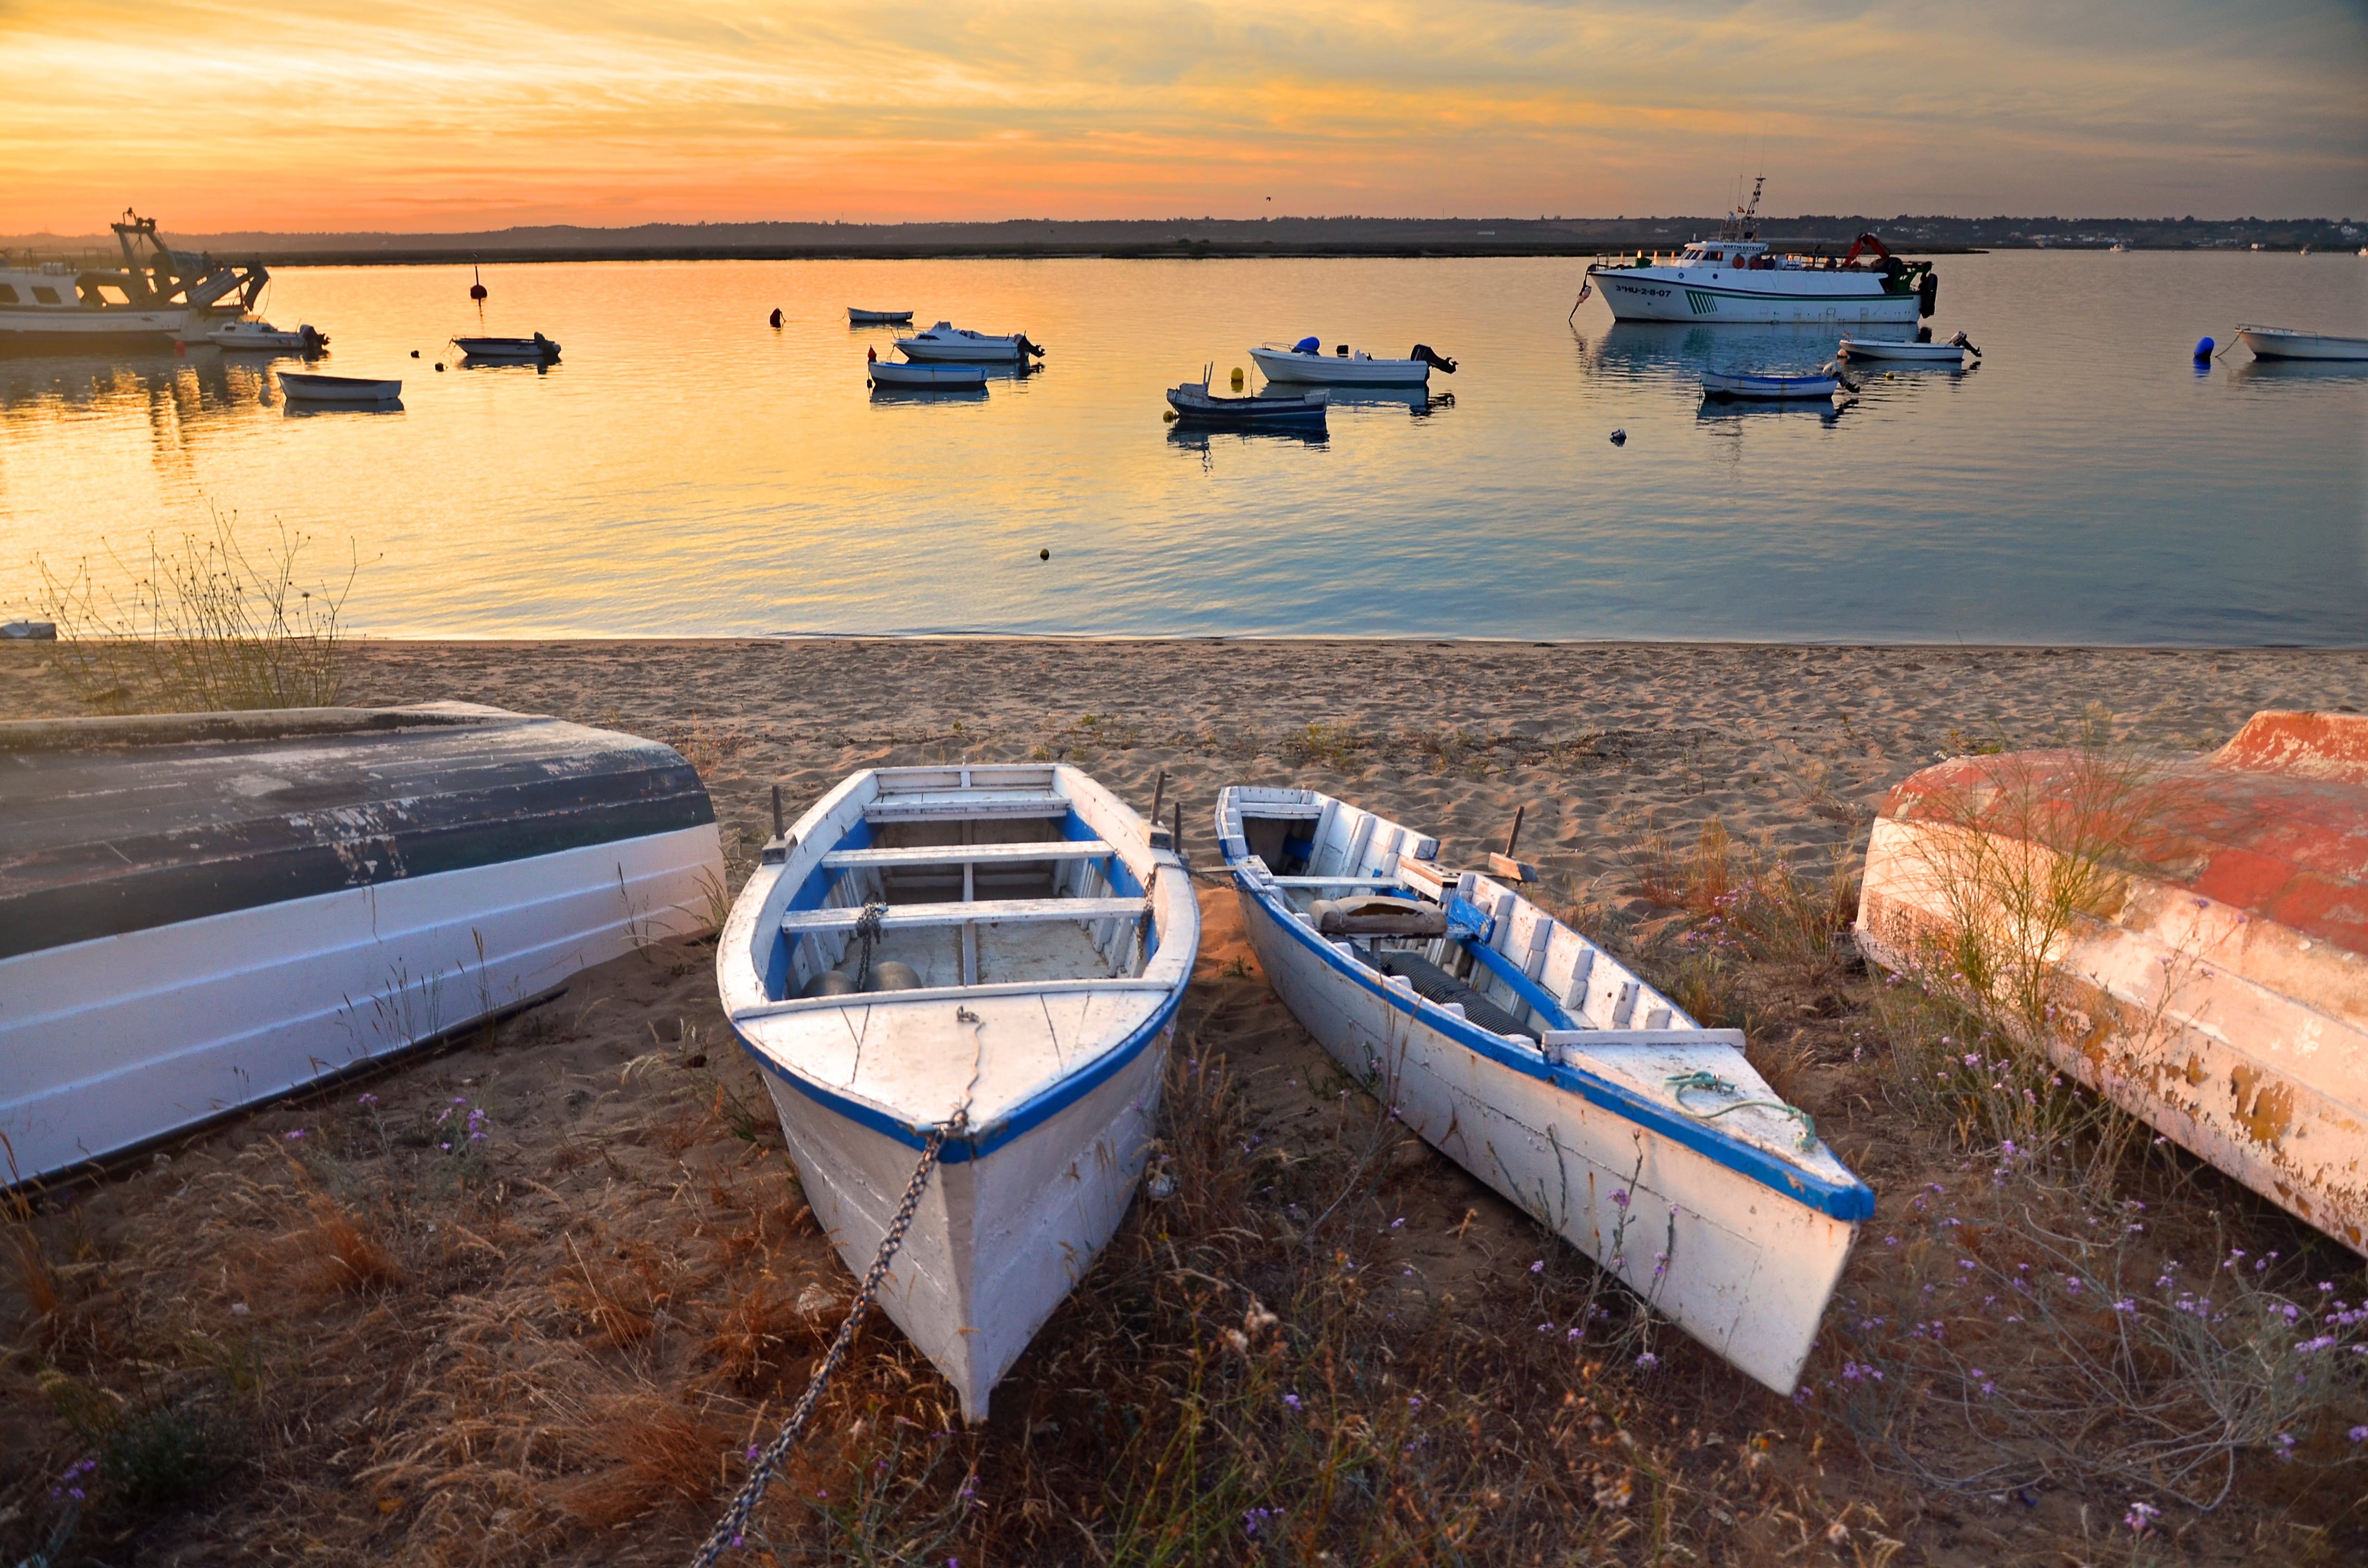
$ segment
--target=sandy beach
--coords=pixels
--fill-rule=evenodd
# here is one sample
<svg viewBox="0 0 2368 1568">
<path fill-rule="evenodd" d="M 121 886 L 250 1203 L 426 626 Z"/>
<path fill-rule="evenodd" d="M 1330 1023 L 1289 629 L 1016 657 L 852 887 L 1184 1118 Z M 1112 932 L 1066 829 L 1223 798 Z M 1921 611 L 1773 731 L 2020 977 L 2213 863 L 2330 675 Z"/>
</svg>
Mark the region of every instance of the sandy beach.
<svg viewBox="0 0 2368 1568">
<path fill-rule="evenodd" d="M 117 1390 L 140 1355 L 162 1358 L 151 1383 L 197 1386 L 204 1366 L 265 1346 L 275 1421 L 242 1503 L 184 1517 L 116 1561 L 670 1562 L 694 1541 L 844 1312 L 848 1280 L 801 1205 L 757 1085 L 716 1009 L 712 947 L 693 939 L 585 973 L 562 999 L 463 1047 L 397 1065 L 367 1087 L 245 1116 L 142 1167 L 82 1187 L 34 1229 L 74 1261 L 49 1267 L 50 1309 L 17 1319 L 0 1395 L 0 1505 L 34 1504 L 52 1458 L 74 1453 L 75 1389 Z M 1673 915 L 1638 895 L 1640 844 L 1691 841 L 1706 820 L 1820 874 L 1852 853 L 1885 789 L 1937 756 L 2096 735 L 2150 750 L 2210 749 L 2261 708 L 2353 709 L 2368 698 L 2368 653 L 1366 642 L 857 642 L 356 643 L 344 698 L 358 706 L 454 699 L 558 715 L 666 740 L 699 766 L 741 865 L 768 830 L 773 785 L 792 815 L 851 768 L 946 759 L 1075 761 L 1146 810 L 1159 772 L 1202 866 L 1214 790 L 1231 780 L 1304 782 L 1433 829 L 1450 859 L 1498 846 L 1517 810 L 1549 904 L 1591 907 L 1632 940 Z M 920 1492 L 973 1474 L 1014 1511 L 947 1527 L 994 1561 L 1101 1562 L 1101 1548 L 1053 1547 L 1050 1510 L 1072 1510 L 1090 1540 L 1115 1526 L 1079 1485 L 1116 1438 L 1075 1412 L 1175 1278 L 1174 1256 L 1281 1290 L 1297 1233 L 1247 1172 L 1376 1165 L 1340 1253 L 1398 1282 L 1347 1287 L 1382 1341 L 1430 1322 L 1538 1394 L 1462 1485 L 1500 1485 L 1506 1453 L 1565 1479 L 1603 1559 L 1658 1557 L 1626 1514 L 1629 1485 L 1675 1486 L 1659 1535 L 1706 1561 L 2053 1561 L 2123 1503 L 2098 1487 L 1940 1494 L 1847 1449 L 1839 1422 L 1794 1408 L 1670 1335 L 1656 1384 L 1522 1360 L 1519 1314 L 1589 1322 L 1593 1271 L 1444 1160 L 1381 1125 L 1264 986 L 1225 892 L 1213 888 L 1169 1097 L 1212 1173 L 1235 1147 L 1240 1166 L 1200 1210 L 1144 1205 L 1012 1375 L 985 1431 L 939 1442 Z M 1885 1097 L 1862 983 L 1831 975 L 1754 997 L 1754 1036 L 1785 1065 L 1784 1089 L 1879 1193 L 1877 1230 L 1930 1224 L 1929 1194 L 1988 1185 L 1987 1166 Z M 943 1403 L 933 1377 L 887 1328 L 871 1328 L 818 1444 L 775 1498 L 775 1540 L 814 1542 L 832 1492 L 909 1462 L 880 1435 Z M 2335 1472 L 2302 1491 L 2265 1472 L 2187 1537 L 2188 1561 L 2233 1561 L 2265 1532 L 2338 1555 L 2362 1528 Z M 2294 1248 L 2296 1229 L 2208 1174 L 2186 1179 L 2197 1222 Z M 0 647 L 0 713 L 25 718 L 75 710 L 39 647 Z M 426 1130 L 452 1104 L 484 1109 L 494 1131 L 481 1164 L 437 1183 Z M 1861 1244 L 1846 1291 L 1897 1287 L 1908 1254 Z M 1625 1455 L 1583 1416 L 1637 1433 Z"/>
</svg>

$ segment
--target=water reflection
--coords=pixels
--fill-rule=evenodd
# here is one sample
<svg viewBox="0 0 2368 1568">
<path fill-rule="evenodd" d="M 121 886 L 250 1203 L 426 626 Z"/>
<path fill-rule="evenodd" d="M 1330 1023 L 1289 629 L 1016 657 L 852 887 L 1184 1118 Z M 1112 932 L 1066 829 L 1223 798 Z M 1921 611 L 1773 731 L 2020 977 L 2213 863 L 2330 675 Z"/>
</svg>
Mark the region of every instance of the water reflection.
<svg viewBox="0 0 2368 1568">
<path fill-rule="evenodd" d="M 1178 424 L 1168 426 L 1167 438 L 1171 446 L 1208 456 L 1219 443 L 1323 449 L 1328 444 L 1329 432 L 1322 429 L 1256 429 L 1228 430 Z"/>
<path fill-rule="evenodd" d="M 876 384 L 871 388 L 871 401 L 874 405 L 984 404 L 988 401 L 989 392 L 985 386 L 956 387 L 889 386 Z"/>
<path fill-rule="evenodd" d="M 378 400 L 328 400 L 317 399 L 283 399 L 283 415 L 289 418 L 306 418 L 343 414 L 399 414 L 405 411 L 401 399 Z"/>
<path fill-rule="evenodd" d="M 2230 369 L 2230 381 L 2236 384 L 2292 385 L 2313 382 L 2368 381 L 2368 360 L 2313 360 L 2253 358 Z"/>
<path fill-rule="evenodd" d="M 1414 417 L 1425 417 L 1435 411 L 1452 408 L 1455 405 L 1455 393 L 1445 391 L 1434 393 L 1426 388 L 1336 387 L 1329 389 L 1328 405 L 1337 409 L 1403 407 Z"/>
<path fill-rule="evenodd" d="M 1639 380 L 1691 379 L 1703 370 L 1748 374 L 1797 374 L 1812 372 L 1836 356 L 1840 335 L 1838 327 L 1824 324 L 1757 325 L 1675 323 L 1618 322 L 1602 333 L 1594 354 L 1594 366 Z"/>
</svg>

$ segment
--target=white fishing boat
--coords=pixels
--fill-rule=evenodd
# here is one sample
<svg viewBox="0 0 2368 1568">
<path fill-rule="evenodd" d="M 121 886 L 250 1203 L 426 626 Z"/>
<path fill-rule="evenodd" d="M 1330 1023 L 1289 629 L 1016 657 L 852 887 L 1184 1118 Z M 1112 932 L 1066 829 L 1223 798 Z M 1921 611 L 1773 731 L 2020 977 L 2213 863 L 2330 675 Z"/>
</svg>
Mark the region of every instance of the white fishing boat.
<svg viewBox="0 0 2368 1568">
<path fill-rule="evenodd" d="M 808 1202 L 855 1274 L 868 1270 L 928 1137 L 945 1133 L 939 1164 L 877 1301 L 954 1387 L 966 1420 L 983 1420 L 993 1388 L 1111 1236 L 1146 1162 L 1167 1042 L 1198 947 L 1199 909 L 1185 869 L 1159 831 L 1076 767 L 1056 765 L 867 769 L 848 778 L 768 846 L 726 923 L 717 960 L 722 1003 L 740 1040 L 764 1072 Z"/>
<path fill-rule="evenodd" d="M 1827 400 L 1842 389 L 1843 382 L 1832 373 L 1784 376 L 1712 372 L 1702 373 L 1704 397 L 1713 400 L 1761 401 L 1792 401 Z"/>
<path fill-rule="evenodd" d="M 296 353 L 313 357 L 325 350 L 329 340 L 308 323 L 292 331 L 277 328 L 267 321 L 248 318 L 222 322 L 203 328 L 196 340 L 233 352 L 256 351 L 279 354 Z"/>
<path fill-rule="evenodd" d="M 527 337 L 503 336 L 456 336 L 450 341 L 467 358 L 482 361 L 555 361 L 560 358 L 561 346 L 539 331 Z"/>
<path fill-rule="evenodd" d="M 2368 336 L 2350 336 L 2299 331 L 2294 329 L 2240 324 L 2237 334 L 2256 358 L 2271 359 L 2368 360 Z"/>
<path fill-rule="evenodd" d="M 658 937 L 705 930 L 724 872 L 712 806 L 695 771 L 669 748 L 628 735 L 459 703 L 385 710 L 333 709 L 0 722 L 0 1108 L 17 1178 L 50 1177 L 467 1028 L 548 994 L 578 970 L 620 956 Z"/>
<path fill-rule="evenodd" d="M 1452 375 L 1458 362 L 1436 354 L 1425 345 L 1417 345 L 1406 358 L 1377 358 L 1362 351 L 1351 352 L 1348 345 L 1338 345 L 1331 356 L 1323 354 L 1321 341 L 1312 335 L 1292 344 L 1271 342 L 1247 350 L 1269 381 L 1348 387 L 1424 387 L 1433 368 Z"/>
<path fill-rule="evenodd" d="M 998 336 L 954 327 L 943 321 L 911 337 L 895 339 L 895 346 L 912 361 L 966 363 L 1009 363 L 1021 361 L 1025 357 L 1042 357 L 1045 350 L 1030 342 L 1024 333 Z"/>
<path fill-rule="evenodd" d="M 0 352 L 120 348 L 166 349 L 226 310 L 234 313 L 252 309 L 269 276 L 261 263 L 220 263 L 209 255 L 171 250 L 157 236 L 155 221 L 128 213 L 112 226 L 122 254 L 122 267 L 85 266 L 54 260 L 9 264 L 0 257 Z"/>
<path fill-rule="evenodd" d="M 1877 235 L 1862 233 L 1839 261 L 1828 256 L 1780 253 L 1757 238 L 1758 184 L 1749 206 L 1733 212 L 1717 238 L 1693 241 L 1673 256 L 1638 255 L 1589 265 L 1581 301 L 1598 287 L 1616 320 L 1752 323 L 1908 324 L 1933 312 L 1938 284 L 1930 264 L 1896 258 Z"/>
<path fill-rule="evenodd" d="M 872 384 L 880 387 L 899 388 L 973 389 L 985 387 L 988 373 L 985 366 L 973 365 L 898 362 L 891 360 L 874 360 L 867 364 L 867 374 Z"/>
<path fill-rule="evenodd" d="M 1968 354 L 1977 360 L 1982 353 L 1960 332 L 1945 343 L 1901 341 L 1844 335 L 1839 341 L 1839 354 L 1852 360 L 1883 360 L 1909 363 L 1962 365 Z"/>
<path fill-rule="evenodd" d="M 2217 754 L 2139 765 L 2066 751 L 1962 756 L 1919 771 L 1895 788 L 1872 825 L 1857 935 L 1869 958 L 1897 972 L 1949 975 L 1971 945 L 2006 975 L 2044 964 L 2060 1022 L 2046 1045 L 2061 1070 L 2352 1251 L 2368 1256 L 2368 719 L 2353 713 L 2257 712 Z M 2103 865 L 2062 836 L 2069 834 L 2136 846 Z M 2062 898 L 2079 911 L 2057 930 L 2031 914 Z"/>
<path fill-rule="evenodd" d="M 1817 1138 L 1807 1114 L 1783 1104 L 1745 1059 L 1741 1031 L 1703 1028 L 1600 948 L 1520 895 L 1518 865 L 1492 856 L 1488 873 L 1442 868 L 1434 839 L 1313 790 L 1235 786 L 1221 792 L 1215 824 L 1253 949 L 1277 994 L 1321 1044 L 1420 1136 L 1622 1280 L 1656 1311 L 1758 1381 L 1783 1393 L 1794 1388 L 1861 1221 L 1873 1213 L 1873 1196 Z"/>
<path fill-rule="evenodd" d="M 293 401 L 357 403 L 393 402 L 400 398 L 403 382 L 398 379 L 361 378 L 283 370 L 277 377 L 283 395 Z"/>
</svg>

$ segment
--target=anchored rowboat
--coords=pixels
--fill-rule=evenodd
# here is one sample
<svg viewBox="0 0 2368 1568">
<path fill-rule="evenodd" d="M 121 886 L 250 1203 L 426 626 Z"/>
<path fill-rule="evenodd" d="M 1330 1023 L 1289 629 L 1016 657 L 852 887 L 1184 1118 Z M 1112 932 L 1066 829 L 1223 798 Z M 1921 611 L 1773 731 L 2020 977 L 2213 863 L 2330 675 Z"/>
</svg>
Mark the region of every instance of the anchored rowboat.
<svg viewBox="0 0 2368 1568">
<path fill-rule="evenodd" d="M 1201 383 L 1182 383 L 1167 391 L 1167 398 L 1180 422 L 1232 427 L 1319 427 L 1325 425 L 1329 397 L 1326 388 L 1288 395 L 1217 396 L 1210 392 L 1207 371 Z"/>
<path fill-rule="evenodd" d="M 2085 907 L 2039 956 L 2064 983 L 2051 1051 L 2059 1066 L 2172 1139 L 2353 1250 L 2368 1255 L 2368 717 L 2264 710 L 2210 758 L 2136 768 L 2065 751 L 1957 758 L 1916 773 L 1894 790 L 1871 834 L 1859 922 L 1860 945 L 1885 968 L 1911 971 L 1972 940 L 2005 956 L 2033 923 L 2009 912 L 2073 891 Z M 2107 865 L 2059 849 L 2066 829 L 2090 841 L 2125 828 L 2135 837 L 2128 864 Z"/>
<path fill-rule="evenodd" d="M 347 403 L 389 403 L 399 399 L 403 383 L 399 379 L 371 379 L 281 370 L 278 378 L 283 395 L 291 401 Z"/>
<path fill-rule="evenodd" d="M 1760 401 L 1800 401 L 1829 399 L 1842 385 L 1837 377 L 1825 374 L 1807 376 L 1771 376 L 1704 372 L 1702 378 L 1704 396 L 1715 400 Z"/>
<path fill-rule="evenodd" d="M 910 324 L 915 313 L 910 310 L 899 311 L 882 311 L 850 307 L 848 312 L 851 324 Z"/>
<path fill-rule="evenodd" d="M 477 360 L 533 361 L 555 361 L 560 358 L 561 346 L 539 332 L 527 338 L 484 336 L 456 337 L 450 341 L 469 358 Z"/>
<path fill-rule="evenodd" d="M 973 389 L 985 386 L 988 370 L 981 365 L 918 364 L 882 360 L 871 363 L 866 369 L 872 383 L 882 387 L 911 387 L 950 389 Z"/>
<path fill-rule="evenodd" d="M 2283 359 L 2368 360 L 2368 337 L 2338 335 L 2272 327 L 2240 325 L 2237 332 L 2256 358 Z"/>
<path fill-rule="evenodd" d="M 1806 1114 L 1783 1104 L 1745 1061 L 1739 1030 L 1704 1029 L 1609 955 L 1493 876 L 1440 868 L 1434 840 L 1316 791 L 1235 786 L 1221 792 L 1216 826 L 1253 949 L 1278 994 L 1322 1045 L 1427 1141 L 1622 1279 L 1656 1310 L 1759 1381 L 1785 1393 L 1793 1389 L 1861 1221 L 1873 1214 L 1873 1196 L 1816 1136 Z"/>
<path fill-rule="evenodd" d="M 511 1009 L 657 937 L 701 930 L 723 869 L 712 807 L 695 771 L 672 749 L 631 736 L 460 703 L 383 710 L 337 709 L 1 722 L 0 1120 L 20 1177 L 39 1177 L 142 1144 Z"/>
<path fill-rule="evenodd" d="M 1853 360 L 1874 360 L 1962 365 L 1968 352 L 1978 360 L 1981 352 L 1958 333 L 1952 340 L 1942 342 L 1909 342 L 1843 336 L 1839 342 L 1839 354 Z"/>
<path fill-rule="evenodd" d="M 808 1200 L 852 1271 L 869 1267 L 929 1134 L 946 1130 L 940 1165 L 882 1289 L 879 1304 L 953 1385 L 967 1420 L 984 1419 L 991 1390 L 1114 1233 L 1145 1163 L 1167 1040 L 1199 943 L 1198 903 L 1167 837 L 1076 767 L 1012 766 L 863 770 L 848 778 L 768 846 L 727 922 L 717 961 L 721 996 L 736 1035 L 764 1071 Z"/>
</svg>

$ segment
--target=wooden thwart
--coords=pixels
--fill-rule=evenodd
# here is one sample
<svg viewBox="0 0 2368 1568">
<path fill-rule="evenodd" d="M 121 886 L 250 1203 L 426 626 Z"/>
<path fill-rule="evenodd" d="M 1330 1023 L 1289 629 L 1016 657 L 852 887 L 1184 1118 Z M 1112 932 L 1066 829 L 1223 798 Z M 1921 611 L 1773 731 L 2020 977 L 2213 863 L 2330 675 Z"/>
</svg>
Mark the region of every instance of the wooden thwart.
<svg viewBox="0 0 2368 1568">
<path fill-rule="evenodd" d="M 872 824 L 934 821 L 1064 818 L 1070 810 L 1069 798 L 1053 791 L 953 790 L 884 794 L 864 807 L 864 819 Z"/>
<path fill-rule="evenodd" d="M 1008 900 L 918 903 L 887 906 L 880 916 L 882 931 L 926 927 L 981 924 L 1038 924 L 1142 918 L 1147 914 L 1147 900 L 1136 898 Z M 860 905 L 793 912 L 782 917 L 781 929 L 791 937 L 814 932 L 855 930 L 864 912 Z"/>
<path fill-rule="evenodd" d="M 882 869 L 909 867 L 1100 858 L 1114 853 L 1112 845 L 1099 839 L 1090 839 L 829 851 L 819 862 L 826 869 Z"/>
</svg>

